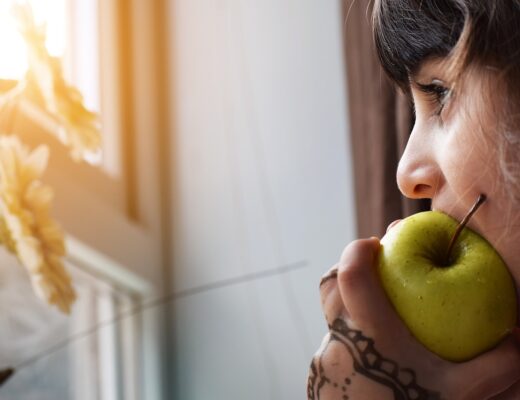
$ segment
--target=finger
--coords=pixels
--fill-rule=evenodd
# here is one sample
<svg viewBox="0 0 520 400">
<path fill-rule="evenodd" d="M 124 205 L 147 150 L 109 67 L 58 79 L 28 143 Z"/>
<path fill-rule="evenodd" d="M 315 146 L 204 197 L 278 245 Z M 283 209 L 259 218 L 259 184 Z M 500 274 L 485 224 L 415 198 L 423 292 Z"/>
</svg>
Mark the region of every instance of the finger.
<svg viewBox="0 0 520 400">
<path fill-rule="evenodd" d="M 339 292 L 345 308 L 353 325 L 375 340 L 380 351 L 385 351 L 388 356 L 398 356 L 406 365 L 413 366 L 420 359 L 429 355 L 423 346 L 419 344 L 401 320 L 387 297 L 381 284 L 377 271 L 377 256 L 380 248 L 380 244 L 377 238 L 357 240 L 351 243 L 343 252 L 340 263 L 337 277 Z M 403 345 L 407 348 L 406 354 L 400 354 Z"/>
<path fill-rule="evenodd" d="M 321 278 L 320 285 L 320 293 L 322 309 L 323 312 L 328 325 L 331 326 L 334 320 L 340 317 L 345 318 L 347 314 L 338 290 L 337 281 L 338 264 L 333 267 Z"/>
<path fill-rule="evenodd" d="M 356 240 L 348 245 L 341 256 L 338 273 L 338 281 L 339 291 L 343 302 L 352 319 L 357 323 L 373 325 L 381 327 L 386 331 L 390 317 L 395 316 L 392 307 L 387 298 L 383 290 L 378 278 L 375 264 L 380 245 L 378 238 L 366 239 Z"/>
<path fill-rule="evenodd" d="M 323 275 L 320 281 L 320 285 L 319 283 L 320 288 L 333 278 L 334 280 L 337 278 L 338 268 L 338 264 L 337 264 L 331 268 L 327 273 Z"/>
<path fill-rule="evenodd" d="M 520 399 L 520 381 L 517 381 L 510 387 L 505 391 L 496 396 L 494 396 L 489 400 L 516 400 Z"/>
<path fill-rule="evenodd" d="M 496 395 L 505 391 L 517 382 L 520 378 L 520 350 L 515 339 L 510 335 L 499 345 L 494 349 L 483 354 L 472 360 L 457 366 L 453 374 L 448 379 L 454 379 L 453 383 L 463 391 L 455 398 L 466 399 L 473 399 L 477 398 L 488 399 Z"/>
</svg>

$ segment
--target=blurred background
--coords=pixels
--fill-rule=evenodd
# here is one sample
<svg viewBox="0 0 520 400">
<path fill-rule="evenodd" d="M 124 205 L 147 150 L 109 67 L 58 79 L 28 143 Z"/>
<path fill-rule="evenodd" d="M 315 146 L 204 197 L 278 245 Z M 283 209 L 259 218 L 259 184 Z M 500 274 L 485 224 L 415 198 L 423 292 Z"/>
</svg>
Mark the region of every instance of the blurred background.
<svg viewBox="0 0 520 400">
<path fill-rule="evenodd" d="M 51 148 L 50 165 L 43 179 L 55 189 L 53 214 L 67 233 L 67 265 L 72 274 L 79 297 L 70 316 L 62 316 L 34 296 L 25 272 L 8 252 L 0 253 L 0 368 L 16 367 L 14 375 L 0 387 L 0 399 L 148 400 L 159 399 L 202 400 L 305 399 L 307 368 L 327 329 L 320 310 L 318 284 L 321 275 L 336 263 L 345 245 L 357 237 L 381 234 L 389 222 L 414 209 L 401 199 L 395 184 L 395 167 L 413 119 L 407 101 L 386 81 L 372 49 L 369 1 L 311 0 L 32 0 L 35 17 L 47 25 L 47 50 L 62 60 L 66 79 L 82 91 L 86 107 L 101 114 L 102 151 L 79 164 L 69 160 L 63 145 L 45 132 L 55 129 L 42 115 L 35 124 L 22 111 L 11 117 L 10 126 L 22 126 L 28 143 L 46 142 Z M 28 67 L 24 47 L 8 10 L 13 0 L 0 0 L 0 77 L 4 86 L 21 79 Z"/>
</svg>

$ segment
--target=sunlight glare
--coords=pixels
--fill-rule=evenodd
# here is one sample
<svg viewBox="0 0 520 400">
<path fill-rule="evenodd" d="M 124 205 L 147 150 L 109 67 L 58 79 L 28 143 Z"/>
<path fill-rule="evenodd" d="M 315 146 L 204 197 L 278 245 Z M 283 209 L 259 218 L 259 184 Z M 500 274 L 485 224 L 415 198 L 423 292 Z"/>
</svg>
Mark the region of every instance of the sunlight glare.
<svg viewBox="0 0 520 400">
<path fill-rule="evenodd" d="M 27 55 L 24 42 L 17 30 L 14 18 L 11 14 L 10 7 L 18 1 L 15 0 L 0 0 L 0 53 L 1 57 L 0 68 L 0 79 L 18 79 L 22 78 L 28 68 L 27 61 Z M 47 39 L 46 43 L 48 51 L 54 56 L 62 57 L 65 53 L 66 43 L 66 0 L 27 0 L 32 7 L 37 23 L 47 23 Z"/>
</svg>

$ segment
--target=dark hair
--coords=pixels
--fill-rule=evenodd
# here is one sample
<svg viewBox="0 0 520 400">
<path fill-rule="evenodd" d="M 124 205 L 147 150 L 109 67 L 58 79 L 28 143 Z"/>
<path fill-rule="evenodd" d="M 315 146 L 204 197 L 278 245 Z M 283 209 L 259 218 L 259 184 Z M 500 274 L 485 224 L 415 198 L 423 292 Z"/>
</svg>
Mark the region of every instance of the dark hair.
<svg viewBox="0 0 520 400">
<path fill-rule="evenodd" d="M 373 12 L 373 26 L 376 48 L 383 67 L 391 79 L 403 88 L 408 86 L 409 76 L 414 73 L 423 61 L 429 57 L 455 55 L 454 65 L 456 73 L 460 73 L 470 64 L 477 64 L 494 67 L 515 80 L 519 80 L 520 56 L 520 1 L 516 0 L 376 0 Z"/>
</svg>

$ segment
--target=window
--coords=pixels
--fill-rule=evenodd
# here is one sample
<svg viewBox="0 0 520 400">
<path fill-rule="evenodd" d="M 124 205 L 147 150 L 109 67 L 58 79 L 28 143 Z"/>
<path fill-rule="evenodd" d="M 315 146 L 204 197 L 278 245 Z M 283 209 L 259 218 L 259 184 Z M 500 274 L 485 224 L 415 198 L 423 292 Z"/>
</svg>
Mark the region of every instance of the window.
<svg viewBox="0 0 520 400">
<path fill-rule="evenodd" d="M 143 69 L 155 68 L 156 54 L 147 43 L 138 41 L 135 32 L 152 40 L 157 33 L 152 20 L 159 13 L 152 2 L 137 2 L 89 0 L 32 0 L 36 17 L 48 23 L 48 49 L 54 55 L 63 57 L 66 77 L 82 91 L 87 105 L 101 113 L 103 141 L 102 157 L 89 159 L 90 163 L 76 163 L 70 159 L 65 148 L 50 133 L 57 128 L 52 120 L 29 104 L 16 116 L 15 126 L 31 148 L 44 141 L 51 149 L 50 163 L 44 179 L 55 191 L 54 215 L 67 231 L 68 262 L 80 296 L 70 319 L 58 317 L 34 301 L 29 303 L 27 324 L 19 323 L 19 332 L 24 332 L 37 344 L 17 353 L 15 359 L 9 358 L 9 349 L 0 350 L 0 358 L 16 365 L 39 355 L 54 346 L 59 349 L 17 372 L 0 392 L 2 398 L 41 398 L 47 393 L 50 398 L 93 399 L 156 399 L 160 394 L 159 310 L 138 314 L 115 323 L 106 323 L 125 310 L 132 309 L 147 299 L 159 297 L 164 292 L 162 270 L 164 260 L 160 164 L 160 127 L 153 107 L 141 107 L 145 99 L 130 95 L 147 86 L 152 99 L 156 84 L 144 81 Z M 26 67 L 22 46 L 16 37 L 7 11 L 12 1 L 0 0 L 0 52 L 13 55 L 12 60 L 0 66 L 0 79 L 19 79 Z M 0 277 L 10 269 L 19 270 L 19 265 L 12 263 L 0 268 Z M 24 275 L 18 273 L 9 287 L 20 287 Z M 39 328 L 32 320 L 44 323 Z M 70 343 L 60 346 L 69 337 Z M 49 316 L 42 320 L 37 315 Z M 29 393 L 34 387 L 36 395 Z"/>
</svg>

